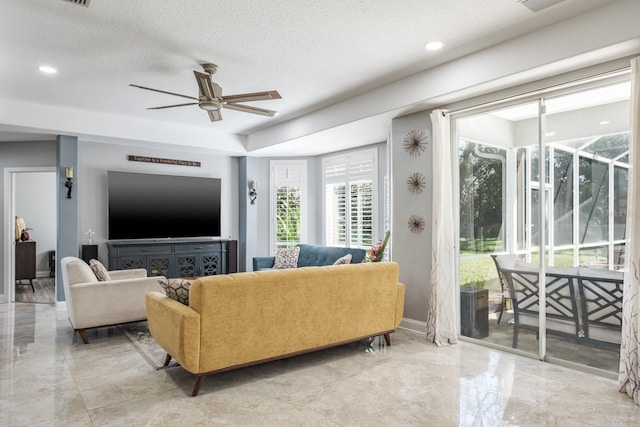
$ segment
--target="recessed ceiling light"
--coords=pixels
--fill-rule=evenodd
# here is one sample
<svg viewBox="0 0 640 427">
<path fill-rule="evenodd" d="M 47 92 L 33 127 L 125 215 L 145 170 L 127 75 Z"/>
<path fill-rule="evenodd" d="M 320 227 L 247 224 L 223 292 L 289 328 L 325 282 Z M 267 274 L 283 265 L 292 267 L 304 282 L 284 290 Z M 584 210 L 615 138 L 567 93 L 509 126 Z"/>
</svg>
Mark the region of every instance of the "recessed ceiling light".
<svg viewBox="0 0 640 427">
<path fill-rule="evenodd" d="M 443 47 L 443 43 L 439 41 L 432 41 L 434 42 L 430 42 L 425 45 L 425 49 L 431 51 L 435 51 L 440 49 Z"/>
<path fill-rule="evenodd" d="M 599 122 L 600 125 L 605 125 L 610 124 L 610 121 L 607 120 Z"/>
<path fill-rule="evenodd" d="M 57 73 L 57 70 L 54 68 L 50 66 L 39 66 L 38 68 L 40 72 L 47 74 L 53 74 Z"/>
</svg>

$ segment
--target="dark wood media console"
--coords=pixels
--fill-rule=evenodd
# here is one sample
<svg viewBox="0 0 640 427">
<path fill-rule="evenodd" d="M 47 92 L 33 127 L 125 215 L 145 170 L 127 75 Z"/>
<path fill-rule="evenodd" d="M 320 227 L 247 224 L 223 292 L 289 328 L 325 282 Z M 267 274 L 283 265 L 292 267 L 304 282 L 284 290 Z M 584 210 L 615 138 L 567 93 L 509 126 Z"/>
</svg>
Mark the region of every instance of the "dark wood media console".
<svg viewBox="0 0 640 427">
<path fill-rule="evenodd" d="M 202 276 L 233 273 L 238 271 L 237 240 L 205 239 L 197 239 L 127 240 L 107 242 L 109 265 L 110 270 L 145 268 L 150 276 L 164 276 L 170 278 Z"/>
</svg>

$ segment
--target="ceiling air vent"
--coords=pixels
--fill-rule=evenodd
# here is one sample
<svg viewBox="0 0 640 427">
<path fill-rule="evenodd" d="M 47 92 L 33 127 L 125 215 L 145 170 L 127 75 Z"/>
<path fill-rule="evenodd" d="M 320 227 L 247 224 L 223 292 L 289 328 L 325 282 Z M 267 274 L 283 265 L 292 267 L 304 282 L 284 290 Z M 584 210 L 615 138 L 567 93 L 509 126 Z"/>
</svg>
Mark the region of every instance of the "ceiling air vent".
<svg viewBox="0 0 640 427">
<path fill-rule="evenodd" d="M 565 0 L 516 0 L 517 2 L 522 4 L 533 12 L 537 12 L 544 9 L 560 3 Z"/>
<path fill-rule="evenodd" d="M 89 7 L 89 4 L 91 0 L 63 0 L 63 1 L 86 7 Z"/>
</svg>

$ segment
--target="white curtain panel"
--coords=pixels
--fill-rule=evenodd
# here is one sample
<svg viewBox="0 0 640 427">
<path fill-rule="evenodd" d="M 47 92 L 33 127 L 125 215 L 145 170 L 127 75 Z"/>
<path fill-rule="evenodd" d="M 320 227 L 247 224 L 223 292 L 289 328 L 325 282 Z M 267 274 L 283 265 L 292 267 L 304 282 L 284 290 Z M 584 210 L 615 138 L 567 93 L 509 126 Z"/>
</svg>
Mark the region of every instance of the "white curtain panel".
<svg viewBox="0 0 640 427">
<path fill-rule="evenodd" d="M 629 157 L 628 196 L 625 255 L 625 269 L 623 299 L 622 337 L 620 355 L 619 387 L 621 392 L 625 392 L 633 399 L 636 404 L 640 404 L 640 374 L 639 357 L 640 347 L 639 326 L 640 318 L 639 314 L 640 300 L 640 198 L 637 193 L 639 176 L 637 172 L 640 165 L 640 150 L 638 146 L 640 142 L 640 56 L 631 60 L 632 75 L 631 80 L 631 128 L 629 145 L 630 149 Z"/>
<path fill-rule="evenodd" d="M 432 213 L 432 251 L 431 286 L 427 319 L 426 333 L 427 339 L 439 346 L 457 343 L 456 299 L 457 285 L 454 280 L 455 256 L 455 247 L 453 197 L 450 122 L 450 116 L 443 110 L 434 110 L 431 114 L 433 133 L 432 149 L 433 155 L 433 172 L 432 176 L 433 188 Z"/>
</svg>

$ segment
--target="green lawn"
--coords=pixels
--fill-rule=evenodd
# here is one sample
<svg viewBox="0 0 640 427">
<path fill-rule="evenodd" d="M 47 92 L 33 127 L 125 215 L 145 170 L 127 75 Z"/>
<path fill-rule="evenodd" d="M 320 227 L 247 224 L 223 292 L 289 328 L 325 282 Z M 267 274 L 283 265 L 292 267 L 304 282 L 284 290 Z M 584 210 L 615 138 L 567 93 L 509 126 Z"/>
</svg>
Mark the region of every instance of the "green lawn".
<svg viewBox="0 0 640 427">
<path fill-rule="evenodd" d="M 487 255 L 502 251 L 502 241 L 495 239 L 472 240 L 460 239 L 460 263 L 459 267 L 460 275 L 460 286 L 473 286 L 481 288 L 492 288 L 500 286 L 498 277 L 494 261 Z M 580 265 L 606 264 L 606 256 L 596 257 L 596 248 L 589 250 L 582 249 L 579 256 L 579 261 Z M 573 266 L 573 249 L 555 251 L 554 258 L 554 266 L 569 267 Z M 531 263 L 536 266 L 539 261 L 539 254 L 535 252 L 531 254 Z M 480 258 L 466 259 L 464 256 L 485 255 Z"/>
<path fill-rule="evenodd" d="M 503 244 L 502 240 L 498 240 L 494 238 L 490 238 L 470 240 L 464 239 L 463 238 L 459 240 L 460 254 L 462 256 L 466 255 L 479 254 L 489 254 L 503 251 Z"/>
<path fill-rule="evenodd" d="M 460 286 L 475 286 L 480 288 L 487 287 L 492 287 L 493 283 L 498 282 L 498 287 L 499 285 L 497 271 L 493 260 L 489 257 L 484 258 L 470 259 L 460 259 Z"/>
</svg>

